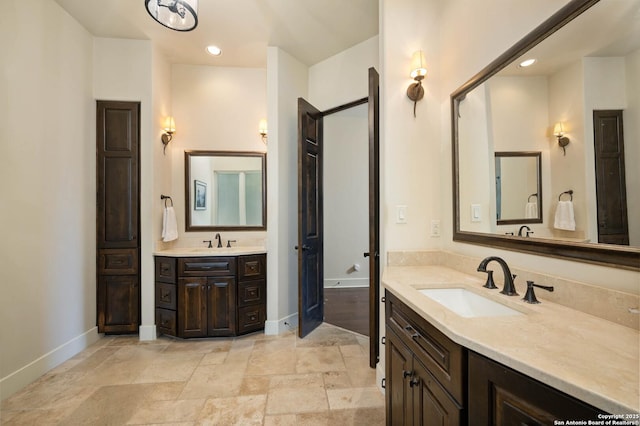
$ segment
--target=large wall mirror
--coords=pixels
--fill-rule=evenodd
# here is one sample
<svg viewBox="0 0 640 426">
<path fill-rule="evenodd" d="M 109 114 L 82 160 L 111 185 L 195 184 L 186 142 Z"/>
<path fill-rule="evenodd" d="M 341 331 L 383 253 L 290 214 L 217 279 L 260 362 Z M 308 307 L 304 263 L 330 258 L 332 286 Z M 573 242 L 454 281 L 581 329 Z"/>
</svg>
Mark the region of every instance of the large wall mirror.
<svg viewBox="0 0 640 426">
<path fill-rule="evenodd" d="M 640 2 L 636 0 L 573 0 L 458 89 L 451 95 L 453 136 L 454 240 L 631 269 L 640 270 L 640 167 L 640 73 Z M 535 152 L 539 154 L 537 192 L 524 183 L 505 188 L 506 180 L 514 183 L 515 177 L 508 177 L 502 163 L 496 167 L 501 152 Z M 534 215 L 532 205 L 535 201 L 539 217 L 504 217 L 507 200 L 505 190 L 519 193 L 512 210 Z M 533 234 L 517 236 L 518 224 L 529 223 Z M 520 65 L 526 59 L 535 59 L 534 65 L 527 67 Z"/>
<path fill-rule="evenodd" d="M 257 152 L 199 151 L 185 151 L 185 187 L 186 231 L 255 230 L 266 230 L 266 154 Z"/>
</svg>

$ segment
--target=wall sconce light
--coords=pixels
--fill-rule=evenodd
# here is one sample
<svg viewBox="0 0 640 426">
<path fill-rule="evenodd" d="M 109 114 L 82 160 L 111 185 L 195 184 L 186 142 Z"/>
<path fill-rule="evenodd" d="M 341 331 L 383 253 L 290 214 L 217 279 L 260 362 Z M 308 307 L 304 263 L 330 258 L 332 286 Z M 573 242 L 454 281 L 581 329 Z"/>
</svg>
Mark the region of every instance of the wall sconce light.
<svg viewBox="0 0 640 426">
<path fill-rule="evenodd" d="M 170 29 L 183 32 L 192 30 L 197 26 L 198 22 L 197 12 L 198 6 L 198 0 L 145 0 L 146 10 L 152 18 L 162 25 Z"/>
<path fill-rule="evenodd" d="M 416 108 L 417 102 L 423 98 L 424 94 L 424 89 L 421 82 L 426 75 L 427 71 L 425 67 L 425 58 L 423 53 L 421 50 L 415 52 L 412 56 L 410 76 L 416 81 L 410 85 L 407 90 L 407 95 L 414 103 L 414 118 L 416 115 Z"/>
<path fill-rule="evenodd" d="M 558 141 L 559 146 L 563 149 L 563 153 L 565 157 L 566 155 L 566 146 L 570 143 L 570 139 L 564 135 L 565 132 L 564 127 L 562 122 L 559 122 L 555 124 L 554 129 L 554 134 L 556 137 Z"/>
<path fill-rule="evenodd" d="M 163 154 L 167 155 L 166 154 L 166 148 L 169 143 L 172 139 L 173 134 L 176 131 L 174 117 L 170 116 L 165 119 L 165 127 L 163 128 L 164 132 L 161 136 L 161 140 L 164 146 L 163 149 Z"/>
<path fill-rule="evenodd" d="M 262 139 L 262 142 L 266 144 L 267 142 L 267 135 L 268 131 L 267 128 L 267 123 L 266 119 L 261 119 L 259 123 L 259 133 Z"/>
</svg>

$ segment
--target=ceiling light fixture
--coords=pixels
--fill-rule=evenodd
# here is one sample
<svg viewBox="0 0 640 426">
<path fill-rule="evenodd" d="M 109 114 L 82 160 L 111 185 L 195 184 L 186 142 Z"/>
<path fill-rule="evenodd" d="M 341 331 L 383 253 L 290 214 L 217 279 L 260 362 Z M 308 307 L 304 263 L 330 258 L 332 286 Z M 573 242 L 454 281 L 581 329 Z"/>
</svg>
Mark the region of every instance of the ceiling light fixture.
<svg viewBox="0 0 640 426">
<path fill-rule="evenodd" d="M 164 26 L 173 30 L 186 32 L 193 30 L 198 24 L 197 12 L 198 4 L 198 0 L 145 0 L 146 10 L 152 18 Z"/>
<path fill-rule="evenodd" d="M 214 45 L 208 45 L 206 49 L 208 53 L 212 55 L 213 56 L 217 56 L 221 55 L 222 51 L 220 48 Z"/>
<path fill-rule="evenodd" d="M 536 62 L 536 59 L 530 58 L 532 59 L 523 60 L 525 61 L 520 62 L 518 66 L 522 68 L 528 67 L 532 65 Z"/>
</svg>

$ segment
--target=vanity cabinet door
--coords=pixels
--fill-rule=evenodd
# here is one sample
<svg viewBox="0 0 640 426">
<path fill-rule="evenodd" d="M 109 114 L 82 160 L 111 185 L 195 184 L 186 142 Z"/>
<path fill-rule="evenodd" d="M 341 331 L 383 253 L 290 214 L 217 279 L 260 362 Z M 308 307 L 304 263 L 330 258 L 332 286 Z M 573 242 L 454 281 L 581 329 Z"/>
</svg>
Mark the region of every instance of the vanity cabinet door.
<svg viewBox="0 0 640 426">
<path fill-rule="evenodd" d="M 553 425 L 555 420 L 572 419 L 596 420 L 601 411 L 574 398 L 474 352 L 469 352 L 469 420 L 479 424 L 490 424 L 500 426 L 527 424 L 525 425 Z"/>
<path fill-rule="evenodd" d="M 385 345 L 386 349 L 385 359 L 386 381 L 385 395 L 386 399 L 386 424 L 396 426 L 412 425 L 412 408 L 413 400 L 411 396 L 411 389 L 409 386 L 409 382 L 412 371 L 413 356 L 407 347 L 402 342 L 398 336 L 387 326 L 386 329 L 386 341 Z"/>
<path fill-rule="evenodd" d="M 413 424 L 417 426 L 439 425 L 444 426 L 460 426 L 463 418 L 463 410 L 445 390 L 429 371 L 414 357 L 413 366 L 413 376 L 410 380 L 409 384 L 412 389 L 413 405 Z"/>
<path fill-rule="evenodd" d="M 178 299 L 179 303 L 178 314 L 178 337 L 207 337 L 207 278 L 199 277 L 192 278 L 180 278 L 178 281 Z"/>
<path fill-rule="evenodd" d="M 98 276 L 97 291 L 98 321 L 100 325 L 99 332 L 106 333 L 128 333 L 132 332 L 139 322 L 139 317 L 140 313 L 139 309 L 140 291 L 139 281 L 137 275 L 112 275 L 108 276 Z"/>
<path fill-rule="evenodd" d="M 207 334 L 210 336 L 233 336 L 236 332 L 236 286 L 234 277 L 216 277 L 207 279 L 206 289 L 207 307 Z"/>
</svg>

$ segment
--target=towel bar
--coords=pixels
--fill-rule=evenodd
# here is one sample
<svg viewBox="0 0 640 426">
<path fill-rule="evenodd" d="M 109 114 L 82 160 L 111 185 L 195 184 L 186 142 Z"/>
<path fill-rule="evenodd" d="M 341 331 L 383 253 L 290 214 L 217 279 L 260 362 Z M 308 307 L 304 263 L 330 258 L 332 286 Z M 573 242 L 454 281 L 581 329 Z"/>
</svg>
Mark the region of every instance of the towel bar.
<svg viewBox="0 0 640 426">
<path fill-rule="evenodd" d="M 562 195 L 566 194 L 570 195 L 570 199 L 572 202 L 573 198 L 573 190 L 569 190 L 561 193 L 560 194 L 558 197 L 558 201 L 560 201 L 562 196 Z"/>
<path fill-rule="evenodd" d="M 161 195 L 161 200 L 164 200 L 165 204 L 165 207 L 167 207 L 167 201 L 168 199 L 171 203 L 171 207 L 173 207 L 173 201 L 171 197 L 166 195 Z"/>
<path fill-rule="evenodd" d="M 530 195 L 529 196 L 527 201 L 530 202 L 531 197 L 536 197 L 537 200 L 538 194 L 536 193 L 534 193 Z"/>
</svg>

